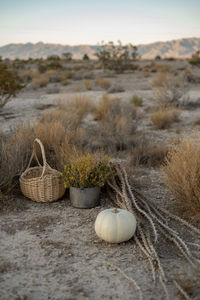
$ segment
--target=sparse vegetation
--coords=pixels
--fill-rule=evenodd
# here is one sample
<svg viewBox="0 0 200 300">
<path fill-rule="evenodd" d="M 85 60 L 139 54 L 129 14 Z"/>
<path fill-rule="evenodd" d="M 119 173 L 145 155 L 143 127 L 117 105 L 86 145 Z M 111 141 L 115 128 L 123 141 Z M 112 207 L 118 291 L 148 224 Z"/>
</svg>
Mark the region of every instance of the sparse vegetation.
<svg viewBox="0 0 200 300">
<path fill-rule="evenodd" d="M 14 184 L 15 184 L 14 179 L 20 175 L 24 169 L 28 161 L 28 158 L 30 154 L 33 137 L 33 132 L 29 125 L 24 125 L 15 133 L 8 138 L 2 131 L 0 134 L 0 192 L 7 192 L 12 189 Z"/>
<path fill-rule="evenodd" d="M 87 79 L 83 79 L 83 83 L 86 89 L 88 90 L 92 90 L 92 85 L 91 81 Z"/>
<path fill-rule="evenodd" d="M 48 83 L 48 78 L 43 74 L 39 75 L 38 76 L 33 78 L 32 83 L 33 84 L 31 84 L 34 89 L 43 88 L 41 87 L 46 87 Z"/>
<path fill-rule="evenodd" d="M 189 62 L 191 65 L 200 66 L 200 50 L 197 50 L 199 51 L 195 51 L 197 52 L 193 54 L 191 60 L 190 58 Z"/>
<path fill-rule="evenodd" d="M 173 146 L 169 152 L 167 157 L 165 167 L 164 165 L 162 169 L 164 177 L 165 182 L 177 201 L 177 206 L 179 210 L 185 217 L 198 220 L 200 215 L 200 162 L 199 158 L 200 152 L 200 146 L 199 135 L 196 139 L 188 138 L 183 139 L 179 144 Z"/>
<path fill-rule="evenodd" d="M 94 143 L 95 143 L 100 147 L 112 150 L 122 150 L 128 147 L 134 143 L 134 135 L 136 128 L 136 111 L 133 105 L 129 103 L 124 103 L 117 98 L 112 98 L 105 94 L 101 99 L 97 107 L 94 111 L 94 117 L 98 122 L 97 126 L 91 129 L 94 134 L 90 134 L 95 137 Z"/>
<path fill-rule="evenodd" d="M 143 99 L 140 97 L 136 95 L 133 95 L 130 100 L 130 103 L 132 103 L 137 107 L 142 106 L 143 102 Z"/>
<path fill-rule="evenodd" d="M 143 165 L 149 167 L 157 167 L 162 165 L 163 164 L 169 150 L 169 147 L 165 145 L 158 145 L 160 144 L 150 142 L 146 139 L 145 139 L 137 145 L 136 143 L 136 145 L 133 149 L 129 151 L 128 156 L 128 162 L 129 168 L 135 166 Z"/>
<path fill-rule="evenodd" d="M 160 72 L 155 75 L 155 76 L 152 81 L 152 85 L 154 89 L 156 95 L 159 102 L 162 106 L 171 104 L 175 105 L 179 105 L 179 100 L 183 94 L 185 90 L 185 87 L 184 78 L 175 78 L 172 74 L 164 72 Z"/>
<path fill-rule="evenodd" d="M 7 67 L 4 63 L 0 61 L 0 109 L 12 98 L 10 97 L 15 97 L 17 93 L 18 92 L 24 87 L 22 86 L 24 85 L 20 84 L 18 76 L 14 75 Z"/>
<path fill-rule="evenodd" d="M 110 88 L 111 84 L 109 80 L 105 78 L 100 78 L 100 77 L 96 79 L 95 83 L 102 88 L 106 89 Z"/>
<path fill-rule="evenodd" d="M 128 69 L 134 69 L 137 56 L 137 47 L 133 46 L 132 44 L 124 45 L 123 45 L 119 40 L 117 45 L 116 45 L 112 42 L 107 43 L 109 44 L 101 44 L 101 46 L 96 54 L 97 57 L 99 61 L 104 69 L 113 70 L 118 73 L 120 73 Z"/>
<path fill-rule="evenodd" d="M 19 76 L 19 81 L 27 85 L 17 100 L 10 103 L 0 114 L 2 129 L 0 137 L 0 213 L 3 217 L 2 228 L 5 234 L 14 235 L 20 230 L 31 231 L 40 235 L 35 237 L 44 241 L 35 244 L 43 249 L 40 254 L 56 259 L 57 266 L 53 263 L 51 279 L 55 277 L 56 270 L 64 275 L 74 259 L 70 259 L 76 252 L 74 243 L 69 242 L 69 251 L 65 251 L 68 247 L 59 236 L 54 236 L 55 240 L 46 240 L 42 234 L 46 235 L 45 224 L 49 226 L 48 231 L 63 229 L 59 226 L 69 225 L 72 234 L 76 237 L 82 233 L 87 239 L 84 250 L 91 248 L 91 242 L 97 242 L 89 227 L 100 208 L 94 208 L 90 213 L 80 210 L 72 214 L 67 190 L 63 200 L 53 204 L 52 217 L 50 205 L 42 207 L 44 216 L 40 215 L 41 208 L 18 196 L 19 190 L 12 187 L 18 187 L 18 177 L 24 171 L 31 153 L 33 141 L 37 136 L 43 142 L 48 164 L 62 172 L 65 163 L 72 172 L 71 163 L 76 159 L 87 157 L 86 162 L 80 161 L 85 175 L 92 165 L 90 157 L 96 156 L 96 152 L 106 153 L 111 156 L 111 161 L 119 171 L 113 182 L 109 181 L 116 189 L 111 194 L 110 185 L 103 189 L 101 205 L 111 206 L 111 198 L 114 204 L 130 210 L 137 214 L 140 221 L 146 218 L 137 207 L 143 210 L 148 216 L 144 223 L 139 221 L 135 238 L 135 242 L 151 263 L 152 274 L 168 287 L 168 275 L 164 273 L 170 269 L 172 261 L 176 260 L 174 248 L 169 248 L 173 255 L 169 260 L 169 267 L 165 263 L 163 273 L 161 262 L 154 252 L 165 256 L 163 249 L 167 244 L 166 239 L 173 240 L 174 246 L 178 246 L 184 256 L 190 261 L 195 253 L 200 256 L 193 241 L 194 231 L 190 234 L 181 229 L 182 237 L 175 234 L 184 223 L 162 207 L 169 207 L 169 211 L 178 208 L 181 216 L 188 219 L 187 228 L 191 221 L 198 221 L 200 214 L 199 167 L 198 160 L 200 152 L 199 139 L 193 140 L 187 139 L 194 126 L 198 131 L 200 123 L 197 110 L 193 110 L 186 104 L 183 108 L 183 115 L 180 119 L 179 99 L 186 91 L 183 80 L 186 79 L 188 88 L 191 92 L 191 100 L 198 105 L 198 96 L 199 68 L 193 67 L 185 60 L 168 61 L 164 59 L 150 62 L 142 60 L 137 62 L 138 68 L 132 60 L 132 67 L 122 74 L 114 74 L 113 70 L 103 71 L 99 61 L 83 59 L 76 60 L 53 56 L 46 59 L 3 60 L 7 67 L 14 74 Z M 177 283 L 190 296 L 195 298 L 198 291 L 198 281 L 175 278 Z M 11 265 L 2 264 L 2 276 L 14 274 L 19 267 L 14 257 Z M 175 199 L 174 200 L 161 181 L 160 165 L 162 168 L 165 181 Z M 178 139 L 185 135 L 190 146 L 184 148 Z M 103 244 L 98 242 L 98 247 L 91 249 L 91 255 L 95 255 Z M 153 235 L 159 238 L 162 233 L 164 238 L 154 246 Z M 119 251 L 130 254 L 129 247 L 121 245 Z M 118 271 L 126 276 L 126 266 L 119 264 L 123 271 L 118 266 Z M 60 64 L 62 68 L 49 68 L 51 62 Z M 73 179 L 67 181 L 66 186 L 74 185 Z M 82 239 L 77 239 L 78 247 L 83 246 Z M 72 296 L 78 299 L 82 297 L 81 292 Z M 30 125 L 21 125 L 26 121 L 30 116 Z M 16 246 L 16 239 L 13 239 L 12 252 Z M 170 295 L 176 292 L 170 285 Z M 149 227 L 151 217 L 155 226 Z M 81 251 L 79 261 L 86 255 Z M 68 238 L 69 231 L 65 230 L 63 234 Z M 123 92 L 116 97 L 109 94 Z M 92 295 L 86 290 L 85 298 Z M 151 87 L 151 81 L 155 92 L 156 100 Z M 57 100 L 57 95 L 47 95 L 60 92 Z M 23 243 L 19 246 L 25 251 Z M 145 189 L 145 198 L 141 193 Z M 110 247 L 113 256 L 114 247 Z M 91 98 L 83 95 L 92 94 Z M 40 152 L 38 160 L 42 161 Z M 127 297 L 133 295 L 131 290 Z M 44 84 L 39 82 L 45 78 Z M 184 100 L 187 96 L 180 100 L 184 104 Z M 171 128 L 170 130 L 154 130 Z M 131 273 L 129 279 L 133 282 Z M 33 222 L 31 215 L 34 211 Z M 41 67 L 41 74 L 37 67 Z M 144 80 L 143 75 L 149 77 Z M 31 89 L 35 83 L 35 90 Z M 13 197 L 9 192 L 13 190 Z M 103 96 L 104 90 L 108 93 Z M 70 292 L 65 297 L 71 296 Z M 86 92 L 92 88 L 92 92 Z M 187 247 L 191 252 L 187 252 Z M 113 263 L 117 263 L 114 258 Z"/>
<path fill-rule="evenodd" d="M 170 106 L 169 107 L 161 106 L 155 111 L 155 112 L 151 114 L 151 120 L 154 125 L 156 129 L 165 129 L 170 127 L 173 123 L 178 121 L 178 118 L 181 112 L 178 108 Z"/>
</svg>

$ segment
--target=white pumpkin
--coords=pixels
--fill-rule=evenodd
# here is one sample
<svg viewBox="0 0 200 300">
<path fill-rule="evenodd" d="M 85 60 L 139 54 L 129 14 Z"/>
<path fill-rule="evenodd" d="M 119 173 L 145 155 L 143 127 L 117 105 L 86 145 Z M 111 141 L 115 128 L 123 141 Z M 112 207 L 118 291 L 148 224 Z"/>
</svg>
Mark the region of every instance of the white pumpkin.
<svg viewBox="0 0 200 300">
<path fill-rule="evenodd" d="M 115 208 L 111 208 L 100 212 L 97 217 L 95 223 L 95 231 L 98 236 L 99 237 L 107 242 L 114 243 L 118 243 L 123 242 L 128 240 L 134 235 L 136 228 L 136 219 L 134 215 L 130 212 L 126 210 Z"/>
</svg>

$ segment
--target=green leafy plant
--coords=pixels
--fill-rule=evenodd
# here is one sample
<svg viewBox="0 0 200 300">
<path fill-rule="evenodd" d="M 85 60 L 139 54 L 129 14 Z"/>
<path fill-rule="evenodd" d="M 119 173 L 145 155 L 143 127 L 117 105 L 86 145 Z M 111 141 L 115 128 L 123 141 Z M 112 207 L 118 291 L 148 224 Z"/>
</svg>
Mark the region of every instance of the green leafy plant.
<svg viewBox="0 0 200 300">
<path fill-rule="evenodd" d="M 77 158 L 70 160 L 66 161 L 64 168 L 63 175 L 65 187 L 69 187 L 86 188 L 99 186 L 100 188 L 104 185 L 106 181 L 112 178 L 115 174 L 115 169 L 110 166 L 109 161 L 109 157 L 104 155 L 99 156 L 94 154 L 87 153 L 89 154 L 82 155 Z"/>
<path fill-rule="evenodd" d="M 18 76 L 14 75 L 3 62 L 0 61 L 0 109 L 9 101 L 11 97 L 15 97 L 17 92 L 23 88 L 24 86 L 20 84 Z"/>
</svg>

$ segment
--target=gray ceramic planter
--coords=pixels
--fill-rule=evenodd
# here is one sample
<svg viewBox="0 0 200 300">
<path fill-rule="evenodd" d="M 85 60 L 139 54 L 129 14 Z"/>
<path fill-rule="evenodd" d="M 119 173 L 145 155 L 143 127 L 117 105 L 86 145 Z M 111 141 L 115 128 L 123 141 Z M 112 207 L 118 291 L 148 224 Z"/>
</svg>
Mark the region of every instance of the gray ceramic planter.
<svg viewBox="0 0 200 300">
<path fill-rule="evenodd" d="M 91 208 L 96 206 L 99 204 L 100 188 L 101 187 L 87 188 L 78 188 L 70 187 L 70 198 L 72 206 L 79 208 Z"/>
</svg>

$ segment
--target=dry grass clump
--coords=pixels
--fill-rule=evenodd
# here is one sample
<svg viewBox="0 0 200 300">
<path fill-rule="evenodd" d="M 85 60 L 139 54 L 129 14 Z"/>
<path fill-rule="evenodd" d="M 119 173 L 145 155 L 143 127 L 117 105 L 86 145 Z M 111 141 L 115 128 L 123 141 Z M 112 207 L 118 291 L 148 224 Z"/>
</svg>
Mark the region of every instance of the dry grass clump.
<svg viewBox="0 0 200 300">
<path fill-rule="evenodd" d="M 143 73 L 144 78 L 146 78 L 150 77 L 150 72 L 147 71 Z"/>
<path fill-rule="evenodd" d="M 19 78 L 23 80 L 23 82 L 28 83 L 26 82 L 31 82 L 34 78 L 38 77 L 39 73 L 29 69 L 23 69 L 25 70 L 20 70 L 20 73 L 19 71 L 18 76 L 21 77 Z"/>
<path fill-rule="evenodd" d="M 0 192 L 6 192 L 12 188 L 14 183 L 14 179 L 21 174 L 25 167 L 28 161 L 29 156 L 31 152 L 32 143 L 34 134 L 32 128 L 28 125 L 24 125 L 16 132 L 7 137 L 1 132 L 0 135 Z"/>
<path fill-rule="evenodd" d="M 38 72 L 38 76 L 34 77 L 32 80 L 32 87 L 35 89 L 47 86 L 47 85 L 49 81 L 45 74 L 39 74 Z"/>
<path fill-rule="evenodd" d="M 73 147 L 77 147 L 82 148 L 83 139 L 84 135 L 84 129 L 80 127 L 84 117 L 93 109 L 93 105 L 90 99 L 86 97 L 81 96 L 77 96 L 72 98 L 58 101 L 58 108 L 50 111 L 42 115 L 40 119 L 34 126 L 34 131 L 36 136 L 41 139 L 47 152 L 47 157 L 50 165 L 60 170 L 62 169 L 63 161 L 65 156 L 69 157 Z"/>
<path fill-rule="evenodd" d="M 161 145 L 144 140 L 144 141 L 134 147 L 128 154 L 128 165 L 132 167 L 134 166 L 143 165 L 149 167 L 157 167 L 163 164 L 169 150 L 169 148 L 165 145 Z"/>
<path fill-rule="evenodd" d="M 89 113 L 93 111 L 94 107 L 94 105 L 91 99 L 91 98 L 88 97 L 83 95 L 79 95 L 66 99 L 59 99 L 57 102 L 58 106 L 63 112 L 66 118 L 66 119 L 70 120 L 71 123 L 77 124 L 77 126 L 80 125 L 81 122 L 85 116 Z"/>
<path fill-rule="evenodd" d="M 71 156 L 71 152 L 73 148 L 77 146 L 81 148 L 81 141 L 83 133 L 82 129 L 68 129 L 62 119 L 54 121 L 39 122 L 35 124 L 34 129 L 35 136 L 39 138 L 42 142 L 45 148 L 47 160 L 51 167 L 53 167 L 61 171 L 63 167 L 63 163 L 65 159 Z"/>
<path fill-rule="evenodd" d="M 173 123 L 178 121 L 178 118 L 181 112 L 180 109 L 177 108 L 172 106 L 167 107 L 163 106 L 160 106 L 156 111 L 151 114 L 151 120 L 154 125 L 156 129 L 166 129 L 170 127 Z"/>
<path fill-rule="evenodd" d="M 98 122 L 96 127 L 93 126 L 91 135 L 95 138 L 94 142 L 100 145 L 104 148 L 112 150 L 122 150 L 126 148 L 133 143 L 136 126 L 136 111 L 133 105 L 129 103 L 122 102 L 117 98 L 112 98 L 105 94 L 101 99 L 99 103 L 94 111 L 94 117 Z"/>
<path fill-rule="evenodd" d="M 62 72 L 58 70 L 51 70 L 51 69 L 47 71 L 44 74 L 44 76 L 46 76 L 48 80 L 49 83 L 54 83 L 61 82 L 62 78 Z"/>
<path fill-rule="evenodd" d="M 119 113 L 120 107 L 120 99 L 118 98 L 112 98 L 110 97 L 106 94 L 104 94 L 100 100 L 100 101 L 97 106 L 93 112 L 94 116 L 97 121 L 100 121 L 108 118 L 108 115 L 111 113 L 115 113 L 113 112 Z"/>
<path fill-rule="evenodd" d="M 143 102 L 143 99 L 140 97 L 136 95 L 133 95 L 130 100 L 130 103 L 134 104 L 136 107 L 142 106 Z"/>
<path fill-rule="evenodd" d="M 88 90 L 92 90 L 92 85 L 91 81 L 87 79 L 83 79 L 83 83 L 86 89 Z"/>
<path fill-rule="evenodd" d="M 25 125 L 20 128 L 15 132 L 11 133 L 10 136 L 5 136 L 1 131 L 0 136 L 0 194 L 13 187 L 13 183 L 26 168 L 32 150 L 33 142 L 36 137 L 40 139 L 44 145 L 47 160 L 51 167 L 55 168 L 62 171 L 64 160 L 72 155 L 73 148 L 78 147 L 81 151 L 84 131 L 80 126 L 80 116 L 84 116 L 85 110 L 78 110 L 77 106 L 77 110 L 79 114 L 79 118 L 77 120 L 75 115 L 69 110 L 54 109 L 42 115 L 39 120 L 34 123 L 33 126 Z M 42 164 L 42 162 L 39 150 L 38 155 Z M 75 100 L 74 104 L 78 104 Z"/>
<path fill-rule="evenodd" d="M 97 78 L 95 82 L 96 84 L 97 85 L 102 88 L 107 89 L 109 89 L 111 85 L 110 81 L 108 79 L 99 77 L 100 78 Z"/>
<path fill-rule="evenodd" d="M 193 219 L 200 219 L 200 158 L 200 140 L 198 135 L 198 139 L 185 138 L 179 144 L 172 147 L 167 157 L 165 166 L 162 167 L 162 171 L 164 176 L 165 183 L 176 199 L 179 210 L 186 217 L 190 217 Z"/>
<path fill-rule="evenodd" d="M 179 100 L 184 93 L 185 91 L 185 79 L 180 77 L 176 77 L 170 73 L 161 71 L 163 72 L 161 72 L 157 73 L 152 80 L 152 85 L 158 100 L 159 101 L 161 105 L 168 105 L 170 104 L 177 105 L 179 104 Z"/>
<path fill-rule="evenodd" d="M 161 87 L 165 87 L 168 83 L 169 78 L 169 74 L 165 72 L 160 72 L 154 76 L 152 80 L 152 85 L 154 88 Z"/>
<path fill-rule="evenodd" d="M 144 68 L 146 71 L 146 69 L 150 71 L 151 72 L 155 73 L 156 72 L 172 72 L 172 69 L 170 65 L 169 64 L 165 64 L 157 63 L 154 62 Z"/>
</svg>

